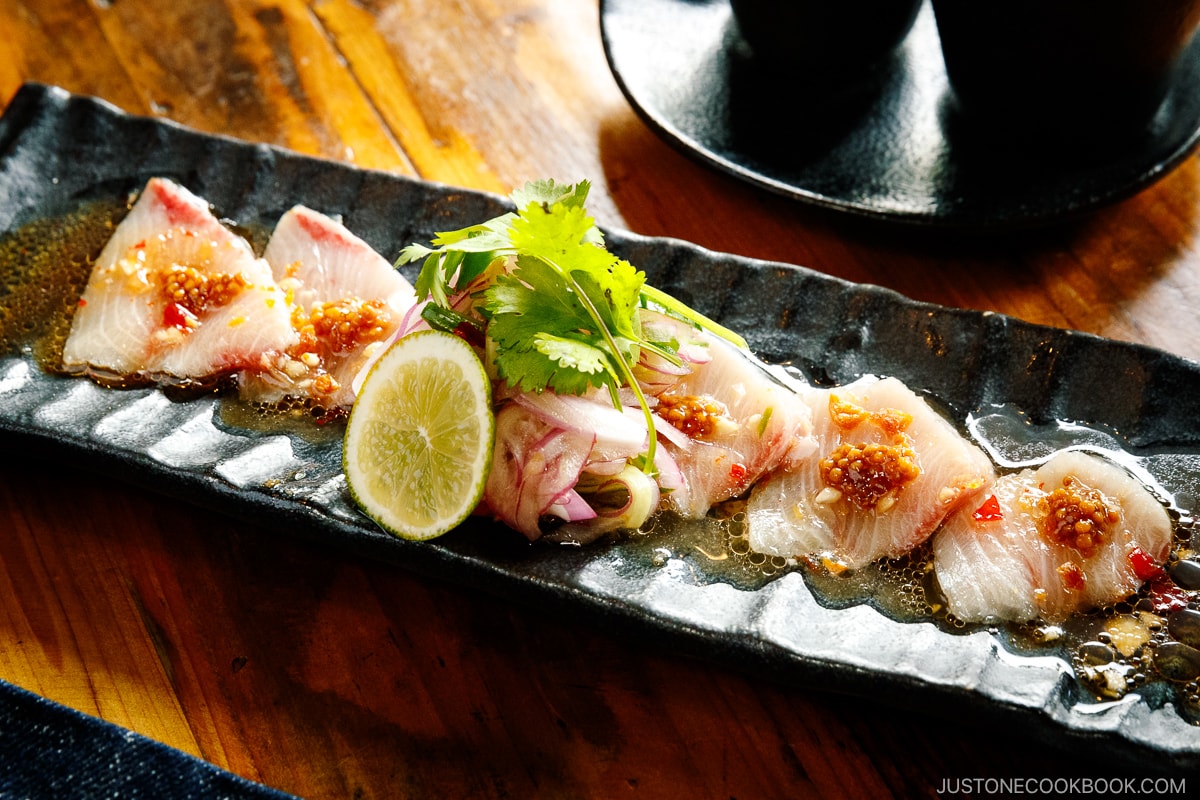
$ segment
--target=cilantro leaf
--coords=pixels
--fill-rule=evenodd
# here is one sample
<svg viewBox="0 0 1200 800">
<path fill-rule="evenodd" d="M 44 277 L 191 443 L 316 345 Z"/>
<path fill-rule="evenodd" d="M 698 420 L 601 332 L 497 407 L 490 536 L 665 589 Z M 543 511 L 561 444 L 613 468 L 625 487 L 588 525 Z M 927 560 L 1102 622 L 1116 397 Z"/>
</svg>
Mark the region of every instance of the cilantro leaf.
<svg viewBox="0 0 1200 800">
<path fill-rule="evenodd" d="M 588 215 L 584 207 L 559 203 L 549 206 L 531 201 L 512 222 L 510 232 L 512 244 L 515 250 L 539 257 L 554 260 L 562 258 L 584 246 L 589 248 L 595 261 L 613 258 L 605 250 L 589 239 L 592 231 L 596 230 L 593 218 Z M 577 257 L 586 258 L 587 253 L 579 253 Z"/>
<path fill-rule="evenodd" d="M 568 374 L 577 373 L 581 376 L 590 376 L 608 373 L 610 380 L 603 382 L 611 384 L 616 382 L 608 357 L 603 348 L 594 345 L 586 341 L 569 337 L 560 337 L 547 334 L 540 334 L 534 341 L 534 348 L 540 353 L 554 361 L 563 369 L 569 370 Z M 575 393 L 581 393 L 587 389 L 588 381 L 580 384 Z M 569 383 L 566 389 L 570 390 Z"/>
<path fill-rule="evenodd" d="M 512 193 L 511 198 L 519 209 L 527 208 L 531 202 L 549 208 L 559 204 L 569 208 L 584 208 L 587 196 L 590 190 L 590 181 L 582 180 L 576 184 L 558 184 L 551 179 L 532 182 Z M 587 234 L 588 241 L 602 245 L 603 239 L 601 232 L 594 226 Z"/>
<path fill-rule="evenodd" d="M 521 255 L 515 273 L 499 276 L 485 294 L 489 321 L 488 334 L 497 344 L 496 361 L 502 375 L 512 385 L 531 391 L 552 390 L 559 393 L 580 394 L 592 387 L 615 386 L 619 383 L 618 372 L 602 342 L 597 344 L 596 323 L 568 278 L 543 260 Z M 510 354 L 520 355 L 519 360 L 506 358 Z"/>
<path fill-rule="evenodd" d="M 567 278 L 542 260 L 518 257 L 519 268 L 512 273 L 499 275 L 491 287 L 485 292 L 486 308 L 490 316 L 489 333 L 501 346 L 519 347 L 539 332 L 561 334 L 584 327 L 589 323 L 587 312 L 571 289 Z"/>
<path fill-rule="evenodd" d="M 626 262 L 609 256 L 610 262 L 607 268 L 587 270 L 579 269 L 572 270 L 571 276 L 587 297 L 593 298 L 596 302 L 596 309 L 603 323 L 614 335 L 634 341 L 641 341 L 642 337 L 637 309 L 642 286 L 644 282 L 644 275 Z"/>
<path fill-rule="evenodd" d="M 516 210 L 474 226 L 436 234 L 430 246 L 412 244 L 402 250 L 396 266 L 420 261 L 422 266 L 414 287 L 419 298 L 449 309 L 450 297 L 462 291 L 493 264 L 508 264 L 483 291 L 483 301 L 473 312 L 494 344 L 496 373 L 512 387 L 525 391 L 579 394 L 605 386 L 617 405 L 619 388 L 628 387 L 638 399 L 649 431 L 649 449 L 637 462 L 642 469 L 652 474 L 656 438 L 651 412 L 632 371 L 644 349 L 678 364 L 678 340 L 643 334 L 639 309 L 650 305 L 744 347 L 744 340 L 668 295 L 645 284 L 645 273 L 605 249 L 603 236 L 585 207 L 590 183 L 562 184 L 547 180 L 529 183 L 510 195 Z"/>
</svg>

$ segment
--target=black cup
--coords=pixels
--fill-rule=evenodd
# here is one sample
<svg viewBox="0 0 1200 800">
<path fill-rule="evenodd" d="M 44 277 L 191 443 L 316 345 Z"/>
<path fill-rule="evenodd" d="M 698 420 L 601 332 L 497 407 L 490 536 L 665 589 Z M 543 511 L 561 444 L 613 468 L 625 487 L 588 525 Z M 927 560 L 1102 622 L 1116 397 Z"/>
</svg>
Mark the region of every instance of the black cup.
<svg viewBox="0 0 1200 800">
<path fill-rule="evenodd" d="M 1019 140 L 1051 143 L 1086 142 L 1099 137 L 1107 141 L 1143 135 L 1170 91 L 1179 64 L 1200 26 L 1200 0 L 932 0 L 947 74 L 961 120 L 971 127 Z"/>
<path fill-rule="evenodd" d="M 914 21 L 923 0 L 731 0 L 732 11 L 742 37 L 756 57 L 788 68 L 796 74 L 806 70 L 813 82 L 869 71 L 887 57 L 905 37 Z"/>
</svg>

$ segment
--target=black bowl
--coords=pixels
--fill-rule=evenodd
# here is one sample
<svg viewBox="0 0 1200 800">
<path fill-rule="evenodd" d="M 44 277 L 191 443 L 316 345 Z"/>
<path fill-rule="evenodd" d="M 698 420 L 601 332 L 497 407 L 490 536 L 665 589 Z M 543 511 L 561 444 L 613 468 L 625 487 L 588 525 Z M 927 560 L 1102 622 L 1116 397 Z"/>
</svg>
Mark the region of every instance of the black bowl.
<svg viewBox="0 0 1200 800">
<path fill-rule="evenodd" d="M 1003 0 L 932 0 L 948 78 L 960 117 L 974 128 L 1029 141 L 1057 140 L 1084 144 L 1101 130 L 1109 138 L 1140 135 L 1163 105 L 1179 63 L 1200 24 L 1200 0 Z"/>
<path fill-rule="evenodd" d="M 731 0 L 732 11 L 742 37 L 756 58 L 773 61 L 808 73 L 815 83 L 845 74 L 857 74 L 878 64 L 886 58 L 907 35 L 922 4 L 920 0 L 787 0 Z"/>
</svg>

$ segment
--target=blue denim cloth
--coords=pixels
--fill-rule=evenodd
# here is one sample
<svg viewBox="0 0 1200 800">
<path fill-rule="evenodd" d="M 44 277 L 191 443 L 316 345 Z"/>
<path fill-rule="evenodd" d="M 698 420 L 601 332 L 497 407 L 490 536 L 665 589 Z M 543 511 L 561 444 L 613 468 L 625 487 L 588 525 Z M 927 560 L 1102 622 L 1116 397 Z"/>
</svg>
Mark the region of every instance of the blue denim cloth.
<svg viewBox="0 0 1200 800">
<path fill-rule="evenodd" d="M 122 728 L 58 704 L 0 680 L 0 797 L 15 800 L 58 800 L 110 798 L 124 800 L 285 800 L 288 795 L 239 777 L 192 756 Z"/>
</svg>

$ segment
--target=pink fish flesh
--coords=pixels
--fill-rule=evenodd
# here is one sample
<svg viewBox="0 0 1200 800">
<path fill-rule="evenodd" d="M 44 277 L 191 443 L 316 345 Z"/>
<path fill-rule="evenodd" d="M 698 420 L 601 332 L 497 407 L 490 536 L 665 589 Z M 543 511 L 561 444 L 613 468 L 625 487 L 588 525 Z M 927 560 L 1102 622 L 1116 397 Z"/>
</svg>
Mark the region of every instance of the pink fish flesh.
<svg viewBox="0 0 1200 800">
<path fill-rule="evenodd" d="M 287 306 L 266 262 L 256 258 L 248 243 L 220 223 L 205 202 L 171 181 L 154 177 L 148 183 L 99 256 L 80 301 L 63 351 L 64 368 L 88 373 L 101 380 L 139 380 L 182 383 L 222 375 L 256 362 L 261 352 L 286 348 L 294 339 Z"/>
<path fill-rule="evenodd" d="M 333 218 L 299 205 L 281 216 L 263 254 L 279 286 L 285 292 L 296 337 L 285 350 L 264 351 L 256 365 L 239 375 L 239 392 L 244 399 L 259 402 L 276 402 L 286 397 L 304 398 L 323 408 L 350 407 L 355 398 L 355 378 L 392 337 L 415 302 L 414 288 L 381 255 Z"/>
<path fill-rule="evenodd" d="M 769 472 L 809 455 L 816 448 L 811 433 L 811 412 L 799 394 L 750 355 L 714 337 L 708 336 L 709 361 L 695 364 L 688 373 L 675 379 L 658 395 L 656 414 L 684 431 L 688 436 L 664 438 L 661 443 L 677 463 L 683 484 L 664 495 L 664 507 L 689 518 L 703 517 L 714 505 L 744 494 L 753 484 Z"/>
</svg>

